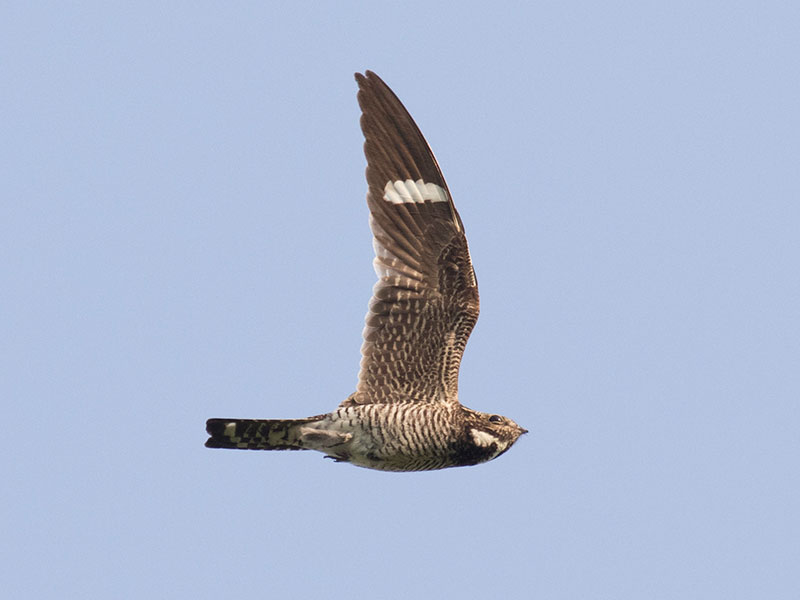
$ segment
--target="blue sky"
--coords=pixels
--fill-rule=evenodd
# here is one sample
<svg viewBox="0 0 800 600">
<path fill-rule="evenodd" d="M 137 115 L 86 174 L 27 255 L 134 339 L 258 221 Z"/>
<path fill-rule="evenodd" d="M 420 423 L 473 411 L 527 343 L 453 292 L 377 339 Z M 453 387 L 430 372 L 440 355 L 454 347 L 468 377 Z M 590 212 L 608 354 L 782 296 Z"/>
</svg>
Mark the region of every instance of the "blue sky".
<svg viewBox="0 0 800 600">
<path fill-rule="evenodd" d="M 0 97 L 0 249 L 0 389 L 6 421 L 0 574 L 10 597 L 49 598 L 315 597 L 384 598 L 796 598 L 800 590 L 800 433 L 800 111 L 798 4 L 789 2 L 431 3 L 138 3 L 8 3 L 0 11 L 3 93 Z M 471 408 L 505 414 L 531 430 L 508 454 L 484 466 L 428 473 L 386 474 L 333 463 L 314 453 L 224 452 L 203 448 L 207 417 L 302 417 L 331 410 L 355 388 L 364 313 L 374 279 L 353 71 L 376 70 L 405 102 L 439 159 L 467 230 L 481 291 L 482 314 L 465 354 L 460 399 Z"/>
</svg>

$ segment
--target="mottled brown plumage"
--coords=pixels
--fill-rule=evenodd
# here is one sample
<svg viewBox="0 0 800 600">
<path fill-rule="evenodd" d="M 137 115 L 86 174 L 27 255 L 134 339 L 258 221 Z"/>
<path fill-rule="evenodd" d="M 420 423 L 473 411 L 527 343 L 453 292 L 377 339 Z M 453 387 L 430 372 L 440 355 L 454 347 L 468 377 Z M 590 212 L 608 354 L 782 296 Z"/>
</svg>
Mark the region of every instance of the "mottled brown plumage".
<svg viewBox="0 0 800 600">
<path fill-rule="evenodd" d="M 471 410 L 458 403 L 458 372 L 465 345 L 479 315 L 479 296 L 464 229 L 434 155 L 408 112 L 384 82 L 371 71 L 356 76 L 367 167 L 367 201 L 376 257 L 373 264 L 378 275 L 366 320 L 358 389 L 332 413 L 298 420 L 209 419 L 207 447 L 280 450 L 285 449 L 311 449 L 323 451 L 331 458 L 370 468 L 397 471 L 422 470 L 475 464 L 492 459 L 506 451 L 525 430 L 507 418 Z"/>
</svg>

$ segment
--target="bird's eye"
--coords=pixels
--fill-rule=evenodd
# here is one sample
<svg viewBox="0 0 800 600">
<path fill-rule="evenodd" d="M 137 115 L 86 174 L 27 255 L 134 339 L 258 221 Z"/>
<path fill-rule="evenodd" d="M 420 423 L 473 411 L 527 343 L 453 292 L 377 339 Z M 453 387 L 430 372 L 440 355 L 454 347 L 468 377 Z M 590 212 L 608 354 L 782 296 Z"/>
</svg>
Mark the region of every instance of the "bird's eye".
<svg viewBox="0 0 800 600">
<path fill-rule="evenodd" d="M 493 423 L 498 423 L 502 422 L 502 417 L 498 415 L 491 415 L 488 420 Z"/>
</svg>

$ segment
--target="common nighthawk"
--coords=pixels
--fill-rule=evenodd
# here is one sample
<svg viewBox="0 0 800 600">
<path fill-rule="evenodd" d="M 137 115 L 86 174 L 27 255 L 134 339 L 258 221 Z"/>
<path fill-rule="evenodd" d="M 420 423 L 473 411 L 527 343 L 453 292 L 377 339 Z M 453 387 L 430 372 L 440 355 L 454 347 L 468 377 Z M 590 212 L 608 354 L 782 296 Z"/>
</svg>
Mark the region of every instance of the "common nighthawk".
<svg viewBox="0 0 800 600">
<path fill-rule="evenodd" d="M 356 76 L 366 159 L 367 197 L 375 254 L 374 267 L 378 277 L 369 306 L 363 338 L 361 367 L 356 391 L 330 413 L 302 419 L 284 420 L 208 419 L 206 447 L 263 450 L 319 450 L 331 458 L 367 468 L 391 471 L 417 471 L 478 464 L 495 458 L 509 449 L 526 430 L 504 416 L 471 410 L 458 403 L 458 372 L 465 345 L 479 315 L 479 296 L 464 229 L 434 155 L 408 112 L 386 84 L 369 70 Z"/>
</svg>

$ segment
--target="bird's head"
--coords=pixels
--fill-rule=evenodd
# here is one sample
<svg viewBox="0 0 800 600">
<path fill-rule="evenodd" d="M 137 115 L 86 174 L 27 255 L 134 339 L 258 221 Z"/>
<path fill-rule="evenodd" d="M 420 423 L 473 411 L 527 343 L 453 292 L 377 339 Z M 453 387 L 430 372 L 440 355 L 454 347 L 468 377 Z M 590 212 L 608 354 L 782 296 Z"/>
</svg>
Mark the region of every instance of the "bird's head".
<svg viewBox="0 0 800 600">
<path fill-rule="evenodd" d="M 475 450 L 484 456 L 481 462 L 491 460 L 506 452 L 517 440 L 521 435 L 529 432 L 512 420 L 500 415 L 475 411 L 467 409 L 468 415 L 466 422 L 466 433 L 468 441 L 474 446 Z"/>
</svg>

